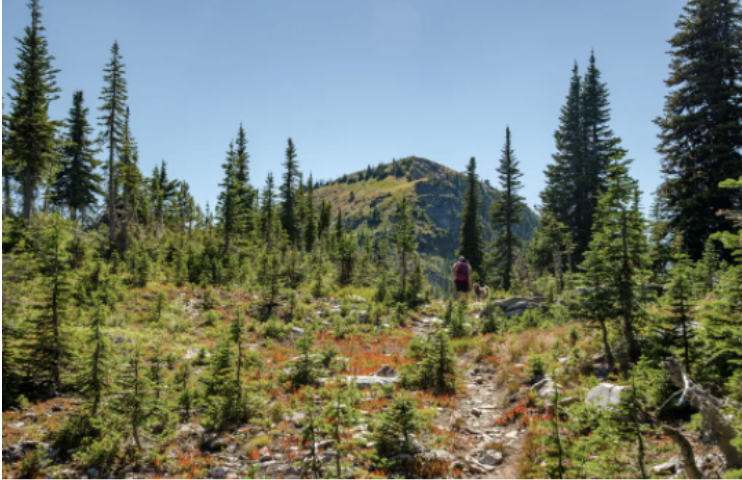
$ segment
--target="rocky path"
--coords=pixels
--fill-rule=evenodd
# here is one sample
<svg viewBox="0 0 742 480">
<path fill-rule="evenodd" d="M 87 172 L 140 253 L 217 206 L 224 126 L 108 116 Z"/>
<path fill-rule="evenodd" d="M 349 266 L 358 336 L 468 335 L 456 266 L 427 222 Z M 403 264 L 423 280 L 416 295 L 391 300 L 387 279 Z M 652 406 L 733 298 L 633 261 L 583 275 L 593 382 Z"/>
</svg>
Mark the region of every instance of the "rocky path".
<svg viewBox="0 0 742 480">
<path fill-rule="evenodd" d="M 518 429 L 515 425 L 497 426 L 495 420 L 511 408 L 506 393 L 496 382 L 496 367 L 475 364 L 465 355 L 459 358 L 459 366 L 465 370 L 460 382 L 464 392 L 462 396 L 457 398 L 457 407 L 443 409 L 434 421 L 435 425 L 442 430 L 455 432 L 455 444 L 447 448 L 455 458 L 452 464 L 455 470 L 461 471 L 466 478 L 517 478 L 524 435 L 524 431 Z M 433 317 L 425 317 L 411 327 L 415 335 L 425 338 L 441 324 L 441 320 Z"/>
</svg>

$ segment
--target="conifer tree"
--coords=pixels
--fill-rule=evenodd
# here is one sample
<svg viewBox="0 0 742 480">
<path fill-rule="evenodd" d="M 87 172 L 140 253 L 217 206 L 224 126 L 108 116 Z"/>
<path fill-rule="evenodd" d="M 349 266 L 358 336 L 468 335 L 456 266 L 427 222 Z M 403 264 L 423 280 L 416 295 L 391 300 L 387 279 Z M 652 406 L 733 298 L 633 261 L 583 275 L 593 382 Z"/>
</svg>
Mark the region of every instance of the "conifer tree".
<svg viewBox="0 0 742 480">
<path fill-rule="evenodd" d="M 409 395 L 399 394 L 394 399 L 390 405 L 379 416 L 379 423 L 374 432 L 375 447 L 377 455 L 381 458 L 386 458 L 401 454 L 409 454 L 414 453 L 412 441 L 412 436 L 420 432 L 423 426 L 421 415 L 417 409 L 413 400 Z"/>
<path fill-rule="evenodd" d="M 665 83 L 671 90 L 666 97 L 664 113 L 654 121 L 661 129 L 658 151 L 663 157 L 662 170 L 665 178 L 659 192 L 666 197 L 671 227 L 678 230 L 685 240 L 691 258 L 698 259 L 702 256 L 705 239 L 712 233 L 731 229 L 733 223 L 728 219 L 714 214 L 720 210 L 739 208 L 741 200 L 718 187 L 722 179 L 742 177 L 742 103 L 738 102 L 742 94 L 742 29 L 742 11 L 739 1 L 691 0 L 676 23 L 677 33 L 670 39 L 671 73 Z"/>
<path fill-rule="evenodd" d="M 695 272 L 696 288 L 697 292 L 701 295 L 706 295 L 712 291 L 715 283 L 714 278 L 719 267 L 719 256 L 715 246 L 713 237 L 709 237 L 705 242 L 703 255 L 700 261 L 697 263 Z"/>
<path fill-rule="evenodd" d="M 314 202 L 314 187 L 312 177 L 312 175 L 310 174 L 306 190 L 306 225 L 304 233 L 305 238 L 304 243 L 306 251 L 310 252 L 313 250 L 315 241 L 317 237 L 317 227 L 316 208 Z"/>
<path fill-rule="evenodd" d="M 401 279 L 401 289 L 399 293 L 399 299 L 405 299 L 407 294 L 407 279 L 408 267 L 407 263 L 410 257 L 417 249 L 416 232 L 416 228 L 410 213 L 407 199 L 405 196 L 398 206 L 395 221 L 393 228 L 393 237 L 396 249 L 400 259 Z"/>
<path fill-rule="evenodd" d="M 118 172 L 122 184 L 124 212 L 124 216 L 121 227 L 122 231 L 121 250 L 124 254 L 129 249 L 130 239 L 130 229 L 139 223 L 139 211 L 143 206 L 141 188 L 143 179 L 138 164 L 138 151 L 136 143 L 132 135 L 130 125 L 130 111 L 128 105 L 124 116 L 121 147 L 119 153 Z"/>
<path fill-rule="evenodd" d="M 10 112 L 7 118 L 7 137 L 2 143 L 9 153 L 15 168 L 15 173 L 20 181 L 23 199 L 22 216 L 26 219 L 30 219 L 36 194 L 36 189 L 45 171 L 56 155 L 55 148 L 55 130 L 59 123 L 49 120 L 48 110 L 50 102 L 57 98 L 56 74 L 60 72 L 52 66 L 53 57 L 48 50 L 48 41 L 43 33 L 45 29 L 41 22 L 41 8 L 38 0 L 30 0 L 28 6 L 31 11 L 31 24 L 24 29 L 24 37 L 17 40 L 19 44 L 18 62 L 14 65 L 17 71 L 16 77 L 11 79 L 11 86 L 14 93 L 8 96 L 11 100 Z"/>
<path fill-rule="evenodd" d="M 69 129 L 63 151 L 63 166 L 57 177 L 54 188 L 55 192 L 55 203 L 65 205 L 69 208 L 72 221 L 77 220 L 77 213 L 97 203 L 96 195 L 102 195 L 103 192 L 99 185 L 104 179 L 94 171 L 102 163 L 93 157 L 98 151 L 93 147 L 94 141 L 88 137 L 92 131 L 87 119 L 88 109 L 83 104 L 83 91 L 76 91 L 73 95 L 73 105 L 69 113 L 68 125 Z"/>
<path fill-rule="evenodd" d="M 598 200 L 605 188 L 605 179 L 611 158 L 620 148 L 620 139 L 615 137 L 609 125 L 610 113 L 607 85 L 600 80 L 601 73 L 596 64 L 594 53 L 591 53 L 588 67 L 583 79 L 580 97 L 581 105 L 581 126 L 583 134 L 582 145 L 583 151 L 574 183 L 575 200 L 574 205 L 575 209 L 571 219 L 573 227 L 573 239 L 575 243 L 577 255 L 580 259 L 588 245 L 592 234 L 591 228 Z"/>
<path fill-rule="evenodd" d="M 631 376 L 631 386 L 621 392 L 621 401 L 614 422 L 620 438 L 630 443 L 635 443 L 637 451 L 635 457 L 637 462 L 637 466 L 640 474 L 640 478 L 648 478 L 645 462 L 646 462 L 646 446 L 644 437 L 647 432 L 642 420 L 646 409 L 646 395 L 645 390 L 637 388 L 635 378 L 635 374 L 632 369 Z M 627 419 L 630 421 L 617 420 L 620 419 Z"/>
<path fill-rule="evenodd" d="M 492 224 L 498 235 L 494 243 L 494 263 L 496 271 L 496 277 L 499 284 L 504 290 L 510 290 L 513 276 L 516 252 L 519 244 L 519 239 L 515 234 L 515 227 L 520 221 L 521 215 L 526 207 L 524 200 L 518 193 L 523 183 L 518 179 L 523 176 L 518 167 L 519 163 L 516 159 L 511 143 L 509 126 L 506 130 L 506 139 L 498 169 L 501 191 L 501 196 L 492 204 Z"/>
<path fill-rule="evenodd" d="M 90 416 L 96 416 L 102 400 L 109 388 L 109 380 L 111 373 L 112 352 L 109 339 L 102 330 L 106 320 L 106 310 L 103 304 L 98 304 L 94 309 L 89 322 L 90 331 L 86 342 L 88 346 L 82 371 L 76 380 L 77 388 L 88 399 L 88 407 Z"/>
<path fill-rule="evenodd" d="M 337 453 L 335 457 L 336 470 L 335 477 L 339 479 L 344 478 L 342 471 L 341 464 L 342 457 L 349 453 L 348 443 L 345 439 L 347 432 L 357 424 L 360 418 L 359 412 L 351 405 L 352 401 L 342 390 L 338 390 L 335 394 L 334 399 L 326 405 L 323 412 L 324 426 L 324 430 L 328 433 L 335 442 Z"/>
<path fill-rule="evenodd" d="M 163 229 L 165 220 L 166 212 L 170 201 L 177 193 L 178 180 L 169 180 L 167 174 L 166 163 L 163 159 L 159 168 L 155 167 L 152 179 L 152 202 L 154 209 L 155 218 L 159 229 Z"/>
<path fill-rule="evenodd" d="M 554 134 L 557 151 L 552 157 L 555 163 L 549 165 L 545 173 L 547 178 L 545 187 L 541 194 L 544 207 L 553 213 L 557 220 L 567 225 L 571 225 L 570 218 L 574 211 L 574 186 L 572 182 L 574 167 L 582 156 L 583 148 L 583 134 L 581 120 L 581 103 L 580 99 L 581 87 L 581 81 L 576 61 L 575 62 L 566 103 L 561 109 L 560 124 L 559 128 Z"/>
<path fill-rule="evenodd" d="M 105 85 L 102 90 L 100 99 L 104 103 L 99 109 L 102 113 L 99 125 L 103 128 L 102 139 L 108 150 L 108 163 L 107 167 L 108 183 L 107 203 L 108 217 L 109 241 L 113 247 L 116 229 L 116 199 L 118 191 L 116 166 L 115 161 L 121 147 L 123 137 L 124 119 L 126 114 L 125 103 L 128 98 L 127 91 L 127 82 L 124 76 L 125 72 L 117 41 L 115 41 L 111 49 L 111 59 L 104 69 L 104 79 Z"/>
<path fill-rule="evenodd" d="M 600 200 L 595 220 L 590 248 L 585 254 L 585 260 L 581 267 L 595 284 L 596 292 L 601 298 L 600 303 L 610 309 L 611 304 L 615 309 L 615 314 L 622 319 L 624 336 L 629 350 L 629 356 L 633 362 L 639 361 L 640 347 L 636 337 L 635 318 L 639 316 L 643 292 L 642 283 L 648 272 L 646 238 L 644 234 L 644 220 L 639 207 L 639 194 L 636 181 L 628 175 L 627 165 L 629 161 L 623 160 L 623 154 L 618 154 L 613 158 L 609 173 L 607 190 Z"/>
<path fill-rule="evenodd" d="M 142 449 L 140 433 L 145 426 L 151 412 L 148 406 L 150 399 L 149 382 L 145 374 L 140 348 L 137 343 L 127 357 L 120 379 L 121 390 L 113 407 L 115 411 L 124 417 L 126 425 L 131 426 L 131 434 L 138 450 Z"/>
<path fill-rule="evenodd" d="M 230 143 L 226 161 L 222 166 L 224 170 L 224 177 L 223 182 L 218 185 L 223 188 L 219 195 L 217 208 L 221 218 L 221 228 L 223 229 L 224 241 L 224 252 L 228 252 L 239 230 L 238 206 L 239 198 L 239 186 L 237 180 L 236 154 L 233 142 Z"/>
<path fill-rule="evenodd" d="M 670 333 L 670 343 L 681 348 L 685 371 L 690 373 L 693 356 L 693 343 L 695 334 L 691 327 L 692 315 L 692 297 L 693 293 L 690 261 L 686 254 L 682 253 L 681 246 L 677 244 L 674 258 L 674 266 L 670 272 L 670 282 L 666 292 L 672 308 L 671 321 L 672 327 L 668 333 Z"/>
<path fill-rule="evenodd" d="M 317 236 L 321 239 L 330 227 L 331 221 L 331 205 L 327 201 L 323 199 L 320 204 L 320 209 L 319 214 Z"/>
<path fill-rule="evenodd" d="M 427 355 L 421 364 L 420 370 L 423 381 L 421 387 L 425 389 L 432 389 L 438 394 L 452 394 L 456 392 L 455 357 L 450 342 L 449 336 L 445 329 L 440 329 L 433 337 L 427 350 Z"/>
<path fill-rule="evenodd" d="M 299 230 L 298 219 L 297 194 L 299 173 L 296 150 L 292 140 L 289 138 L 285 154 L 286 160 L 283 165 L 287 169 L 283 175 L 283 183 L 280 188 L 280 195 L 282 199 L 281 212 L 281 223 L 288 236 L 289 241 L 292 245 L 296 245 L 298 241 L 298 234 Z"/>
<path fill-rule="evenodd" d="M 42 382 L 47 382 L 59 391 L 61 387 L 61 378 L 62 370 L 69 361 L 71 354 L 65 326 L 65 322 L 71 299 L 71 275 L 69 268 L 67 246 L 69 235 L 65 222 L 58 214 L 54 214 L 47 220 L 47 225 L 41 233 L 41 249 L 39 254 L 44 285 L 42 301 L 34 307 L 39 311 L 39 315 L 33 322 L 30 341 L 31 360 Z"/>
<path fill-rule="evenodd" d="M 241 123 L 240 125 L 236 141 L 235 157 L 236 171 L 235 178 L 237 185 L 237 206 L 236 211 L 238 219 L 238 228 L 241 233 L 249 233 L 252 223 L 248 220 L 252 217 L 253 211 L 255 194 L 249 182 L 249 155 L 247 151 L 247 144 L 246 133 Z"/>
<path fill-rule="evenodd" d="M 274 207 L 275 191 L 273 175 L 270 171 L 266 179 L 266 184 L 262 192 L 261 213 L 261 223 L 262 237 L 269 249 L 272 248 L 273 242 L 272 234 L 274 219 Z"/>
<path fill-rule="evenodd" d="M 182 411 L 183 418 L 187 421 L 190 419 L 196 396 L 191 384 L 192 368 L 190 361 L 185 361 L 180 366 L 176 375 L 176 382 L 179 390 L 178 405 Z"/>
<path fill-rule="evenodd" d="M 475 157 L 471 157 L 466 173 L 467 181 L 467 189 L 464 198 L 464 205 L 462 213 L 462 221 L 460 237 L 460 244 L 459 255 L 463 255 L 467 260 L 474 271 L 479 272 L 481 267 L 484 255 L 483 251 L 482 228 L 481 221 L 479 215 L 481 204 L 479 197 L 479 180 L 476 170 L 476 162 Z"/>
</svg>

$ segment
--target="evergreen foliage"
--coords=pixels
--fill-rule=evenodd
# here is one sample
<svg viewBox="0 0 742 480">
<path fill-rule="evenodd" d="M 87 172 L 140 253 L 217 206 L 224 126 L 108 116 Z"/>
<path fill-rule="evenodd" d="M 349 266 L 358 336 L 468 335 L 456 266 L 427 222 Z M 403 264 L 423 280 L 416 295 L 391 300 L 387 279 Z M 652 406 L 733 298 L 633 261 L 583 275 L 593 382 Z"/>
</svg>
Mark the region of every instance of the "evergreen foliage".
<svg viewBox="0 0 742 480">
<path fill-rule="evenodd" d="M 296 150 L 293 141 L 289 138 L 285 154 L 287 159 L 283 164 L 286 169 L 283 175 L 283 182 L 280 188 L 280 196 L 282 200 L 281 209 L 281 223 L 288 236 L 289 241 L 292 245 L 296 246 L 299 239 L 298 208 L 297 201 L 297 197 L 299 174 Z"/>
<path fill-rule="evenodd" d="M 107 182 L 108 182 L 106 203 L 109 235 L 109 241 L 113 247 L 117 227 L 116 208 L 116 202 L 118 190 L 118 179 L 115 160 L 122 147 L 124 123 L 126 112 L 125 103 L 128 99 L 127 82 L 120 52 L 117 40 L 111 47 L 111 59 L 104 69 L 104 78 L 105 85 L 102 90 L 100 99 L 104 104 L 98 109 L 102 112 L 99 125 L 104 129 L 101 133 L 101 138 L 108 151 L 107 170 Z"/>
<path fill-rule="evenodd" d="M 68 206 L 72 220 L 76 220 L 78 212 L 83 211 L 97 203 L 96 195 L 102 195 L 103 191 L 99 188 L 103 178 L 94 171 L 102 163 L 93 157 L 98 152 L 93 146 L 94 142 L 89 136 L 92 130 L 87 120 L 88 109 L 83 106 L 83 91 L 76 91 L 73 95 L 73 106 L 69 113 L 67 142 L 63 150 L 63 165 L 57 176 L 55 184 L 55 194 L 54 199 L 56 203 Z"/>
<path fill-rule="evenodd" d="M 4 124 L 7 128 L 3 140 L 4 174 L 5 178 L 5 152 L 10 158 L 14 172 L 20 182 L 23 197 L 22 216 L 27 220 L 31 218 L 38 186 L 47 167 L 56 159 L 55 130 L 59 123 L 50 119 L 48 112 L 50 102 L 58 98 L 59 89 L 56 85 L 56 75 L 60 71 L 52 66 L 53 56 L 49 53 L 47 37 L 42 33 L 46 30 L 41 22 L 41 8 L 38 0 L 30 0 L 28 6 L 31 11 L 31 24 L 24 29 L 24 37 L 18 40 L 18 61 L 14 66 L 17 72 L 16 77 L 9 80 L 14 93 L 9 95 L 11 101 L 10 112 Z"/>
<path fill-rule="evenodd" d="M 518 167 L 518 162 L 511 146 L 510 131 L 509 126 L 506 130 L 506 137 L 498 170 L 502 195 L 492 206 L 492 224 L 498 235 L 493 246 L 492 260 L 495 271 L 496 284 L 506 291 L 510 290 L 513 279 L 516 250 L 521 242 L 515 234 L 515 227 L 520 221 L 521 215 L 526 207 L 524 200 L 517 192 L 523 187 L 519 177 L 523 176 Z"/>
<path fill-rule="evenodd" d="M 692 0 L 684 8 L 682 14 L 675 25 L 678 31 L 669 41 L 672 60 L 670 77 L 665 82 L 670 91 L 666 97 L 664 113 L 654 121 L 661 129 L 658 151 L 662 156 L 662 172 L 665 179 L 659 190 L 666 200 L 670 225 L 683 236 L 692 259 L 699 259 L 703 251 L 705 239 L 713 233 L 731 229 L 732 221 L 714 214 L 718 211 L 739 208 L 741 200 L 719 187 L 721 181 L 742 176 L 742 104 L 738 101 L 742 93 L 742 50 L 738 48 L 742 40 L 742 9 L 738 1 Z"/>
<path fill-rule="evenodd" d="M 462 218 L 459 255 L 463 255 L 471 266 L 473 271 L 479 272 L 482 265 L 484 255 L 483 250 L 482 230 L 481 221 L 479 217 L 480 206 L 479 189 L 479 180 L 476 170 L 476 159 L 472 157 L 467 167 L 466 175 L 467 179 L 467 187 L 465 195 L 464 207 L 462 213 Z"/>
</svg>

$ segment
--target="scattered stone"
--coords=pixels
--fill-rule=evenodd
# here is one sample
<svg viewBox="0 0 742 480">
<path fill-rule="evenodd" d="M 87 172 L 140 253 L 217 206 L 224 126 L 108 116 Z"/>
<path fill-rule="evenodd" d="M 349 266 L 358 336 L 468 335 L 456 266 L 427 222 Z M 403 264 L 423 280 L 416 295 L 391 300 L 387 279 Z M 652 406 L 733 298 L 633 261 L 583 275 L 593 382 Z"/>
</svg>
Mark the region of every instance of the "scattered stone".
<svg viewBox="0 0 742 480">
<path fill-rule="evenodd" d="M 388 365 L 384 364 L 385 365 L 382 365 L 381 369 L 375 373 L 375 376 L 391 378 L 392 377 L 397 377 L 397 374 L 395 370 Z"/>
<path fill-rule="evenodd" d="M 189 360 L 196 358 L 198 358 L 200 349 L 188 349 L 184 357 L 184 359 Z M 210 357 L 211 355 L 210 353 L 206 352 L 205 353 L 205 357 Z"/>
<path fill-rule="evenodd" d="M 620 403 L 621 392 L 629 387 L 614 385 L 610 383 L 602 383 L 595 387 L 588 392 L 585 402 L 588 404 L 601 406 L 605 407 L 611 405 L 619 405 Z"/>
<path fill-rule="evenodd" d="M 294 326 L 294 327 L 291 328 L 291 332 L 298 335 L 303 335 L 304 333 L 304 329 L 299 327 Z"/>
<path fill-rule="evenodd" d="M 375 385 L 379 385 L 381 386 L 389 384 L 395 384 L 399 382 L 399 378 L 394 377 L 366 376 L 345 376 L 345 381 L 350 381 L 355 380 L 357 388 L 370 388 Z M 326 383 L 335 379 L 320 378 L 320 383 Z"/>
<path fill-rule="evenodd" d="M 23 455 L 23 450 L 20 445 L 14 445 L 2 449 L 2 462 L 7 463 L 12 463 L 19 462 Z"/>
<path fill-rule="evenodd" d="M 454 462 L 455 460 L 454 455 L 444 450 L 439 449 L 435 449 L 424 454 L 423 457 L 426 460 L 431 461 L 435 461 Z"/>
<path fill-rule="evenodd" d="M 481 409 L 477 408 L 473 408 L 471 412 L 473 416 L 480 417 L 482 414 L 483 413 Z"/>
<path fill-rule="evenodd" d="M 503 460 L 503 455 L 501 452 L 493 450 L 486 450 L 483 455 L 480 462 L 485 465 L 492 465 L 490 466 L 499 465 Z"/>
<path fill-rule="evenodd" d="M 333 447 L 335 444 L 335 440 L 331 439 L 327 439 L 322 441 L 317 444 L 317 448 L 320 449 L 327 449 Z"/>
<path fill-rule="evenodd" d="M 505 434 L 505 437 L 508 439 L 515 439 L 518 437 L 519 433 L 517 430 L 515 430 Z"/>
<path fill-rule="evenodd" d="M 272 455 L 268 454 L 263 454 L 258 461 L 262 463 L 271 461 L 273 459 Z"/>
<path fill-rule="evenodd" d="M 181 426 L 178 430 L 178 435 L 187 436 L 198 436 L 204 433 L 205 429 L 201 425 L 195 424 L 186 424 Z"/>
<path fill-rule="evenodd" d="M 225 467 L 215 467 L 211 469 L 209 473 L 209 477 L 213 479 L 225 479 L 227 478 L 227 474 L 230 473 Z"/>
<path fill-rule="evenodd" d="M 556 384 L 548 376 L 540 381 L 533 385 L 532 389 L 536 391 L 539 397 L 544 398 L 550 398 L 554 396 L 556 389 L 561 387 L 561 385 Z"/>
<path fill-rule="evenodd" d="M 25 414 L 20 418 L 23 420 L 29 420 L 34 421 L 37 419 L 37 415 L 34 413 L 30 412 Z"/>
</svg>

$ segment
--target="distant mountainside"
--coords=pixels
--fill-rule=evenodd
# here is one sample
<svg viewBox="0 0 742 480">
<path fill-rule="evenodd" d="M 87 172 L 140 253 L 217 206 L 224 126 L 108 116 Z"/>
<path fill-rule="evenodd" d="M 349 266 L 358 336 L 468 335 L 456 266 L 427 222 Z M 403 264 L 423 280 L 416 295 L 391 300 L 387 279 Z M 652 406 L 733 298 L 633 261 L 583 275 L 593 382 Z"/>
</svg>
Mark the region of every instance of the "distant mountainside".
<svg viewBox="0 0 742 480">
<path fill-rule="evenodd" d="M 338 209 L 342 210 L 346 225 L 352 229 L 367 226 L 371 232 L 385 235 L 389 233 L 397 205 L 406 196 L 413 207 L 413 213 L 418 229 L 419 252 L 424 260 L 426 270 L 432 284 L 444 287 L 448 274 L 448 270 L 459 247 L 461 219 L 466 183 L 466 175 L 427 159 L 416 157 L 408 157 L 403 159 L 346 175 L 337 180 L 321 186 L 316 192 L 316 197 L 332 203 L 334 216 Z M 499 197 L 499 192 L 485 182 L 480 182 L 481 213 L 484 240 L 487 244 L 494 239 L 495 233 L 491 227 L 489 211 L 492 202 Z M 527 209 L 523 215 L 521 224 L 516 228 L 516 235 L 528 241 L 539 223 L 533 210 Z"/>
</svg>

